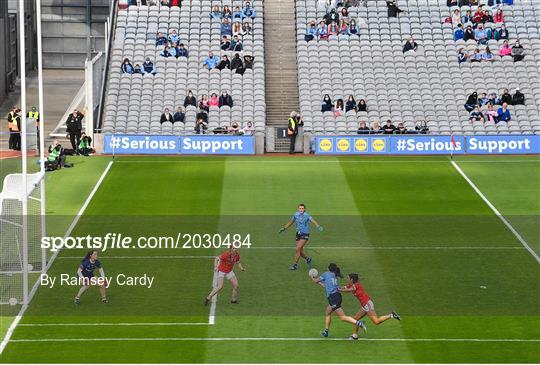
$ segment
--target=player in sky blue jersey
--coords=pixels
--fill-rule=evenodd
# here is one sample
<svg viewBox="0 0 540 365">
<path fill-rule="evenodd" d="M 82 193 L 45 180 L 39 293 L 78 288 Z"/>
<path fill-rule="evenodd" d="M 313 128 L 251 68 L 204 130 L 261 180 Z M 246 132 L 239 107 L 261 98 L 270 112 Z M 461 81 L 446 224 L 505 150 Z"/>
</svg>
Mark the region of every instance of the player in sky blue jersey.
<svg viewBox="0 0 540 365">
<path fill-rule="evenodd" d="M 364 321 L 355 319 L 345 314 L 341 306 L 342 302 L 342 297 L 339 284 L 338 279 L 342 277 L 339 267 L 334 263 L 330 263 L 328 267 L 328 271 L 323 273 L 320 277 L 311 277 L 311 281 L 324 287 L 328 301 L 328 305 L 326 309 L 325 318 L 325 329 L 320 333 L 324 337 L 328 337 L 332 313 L 335 313 L 342 321 L 353 324 L 355 328 L 361 328 L 366 332 L 366 327 Z"/>
<path fill-rule="evenodd" d="M 98 255 L 97 251 L 93 250 L 87 253 L 81 263 L 77 271 L 79 281 L 82 285 L 74 300 L 75 304 L 80 304 L 80 296 L 92 285 L 98 285 L 101 295 L 101 300 L 104 304 L 108 302 L 106 295 L 105 274 L 100 261 L 98 259 Z M 99 278 L 95 277 L 94 272 L 97 268 L 101 276 Z"/>
<path fill-rule="evenodd" d="M 306 208 L 304 204 L 299 204 L 297 213 L 295 212 L 290 221 L 278 231 L 281 233 L 294 224 L 296 224 L 296 250 L 293 264 L 288 268 L 295 271 L 298 267 L 298 262 L 301 257 L 305 259 L 309 268 L 311 268 L 312 258 L 307 256 L 304 251 L 304 246 L 308 243 L 310 232 L 310 224 L 313 223 L 317 227 L 319 231 L 323 231 L 323 227 L 311 216 L 306 212 Z"/>
</svg>

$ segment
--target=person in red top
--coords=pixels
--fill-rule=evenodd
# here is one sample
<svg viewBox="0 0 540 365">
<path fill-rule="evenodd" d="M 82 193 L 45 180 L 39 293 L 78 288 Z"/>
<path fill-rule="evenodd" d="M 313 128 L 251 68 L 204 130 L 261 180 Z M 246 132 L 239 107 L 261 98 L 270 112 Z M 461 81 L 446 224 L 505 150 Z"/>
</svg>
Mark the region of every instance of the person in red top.
<svg viewBox="0 0 540 365">
<path fill-rule="evenodd" d="M 237 298 L 238 290 L 238 281 L 233 270 L 236 263 L 241 271 L 245 271 L 245 269 L 240 262 L 240 256 L 236 248 L 232 247 L 215 258 L 214 266 L 214 270 L 216 273 L 216 282 L 214 287 L 204 301 L 204 305 L 208 305 L 211 299 L 223 288 L 224 278 L 226 278 L 230 281 L 233 288 L 232 290 L 231 303 L 238 304 Z"/>
<path fill-rule="evenodd" d="M 392 318 L 400 321 L 400 316 L 394 311 L 387 315 L 378 316 L 374 308 L 374 305 L 370 297 L 359 282 L 359 276 L 355 273 L 348 274 L 348 284 L 340 289 L 341 292 L 349 292 L 355 296 L 359 300 L 361 307 L 354 317 L 357 321 L 367 315 L 374 324 L 378 325 Z M 358 340 L 358 332 L 359 328 L 355 325 L 354 333 L 350 337 L 351 340 Z"/>
</svg>

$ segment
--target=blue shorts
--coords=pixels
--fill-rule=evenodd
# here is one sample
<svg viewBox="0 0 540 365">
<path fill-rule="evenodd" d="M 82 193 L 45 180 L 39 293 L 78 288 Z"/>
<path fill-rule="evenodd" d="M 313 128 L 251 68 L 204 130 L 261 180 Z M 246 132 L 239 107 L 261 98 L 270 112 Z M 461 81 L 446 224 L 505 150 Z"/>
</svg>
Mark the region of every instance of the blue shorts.
<svg viewBox="0 0 540 365">
<path fill-rule="evenodd" d="M 296 241 L 301 240 L 307 240 L 305 241 L 309 240 L 309 233 L 306 233 L 296 232 Z"/>
</svg>

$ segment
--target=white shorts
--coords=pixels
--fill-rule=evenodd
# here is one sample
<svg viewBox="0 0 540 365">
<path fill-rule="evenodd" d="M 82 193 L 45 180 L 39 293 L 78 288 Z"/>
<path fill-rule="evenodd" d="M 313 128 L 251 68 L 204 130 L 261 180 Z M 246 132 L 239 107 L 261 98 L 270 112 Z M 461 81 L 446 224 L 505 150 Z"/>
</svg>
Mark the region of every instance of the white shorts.
<svg viewBox="0 0 540 365">
<path fill-rule="evenodd" d="M 235 279 L 236 277 L 235 273 L 232 271 L 228 273 L 223 273 L 225 272 L 218 271 L 217 277 L 220 278 L 225 278 L 229 280 Z"/>
<path fill-rule="evenodd" d="M 362 310 L 364 310 L 367 314 L 367 312 L 374 311 L 374 305 L 372 301 L 373 300 L 369 300 L 363 307 L 362 305 Z"/>
</svg>

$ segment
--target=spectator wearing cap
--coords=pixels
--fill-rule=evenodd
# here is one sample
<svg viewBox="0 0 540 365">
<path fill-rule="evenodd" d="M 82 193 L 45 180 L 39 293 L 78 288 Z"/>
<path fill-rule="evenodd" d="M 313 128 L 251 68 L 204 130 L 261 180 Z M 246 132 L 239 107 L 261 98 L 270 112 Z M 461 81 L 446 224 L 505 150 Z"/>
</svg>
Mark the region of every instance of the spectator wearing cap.
<svg viewBox="0 0 540 365">
<path fill-rule="evenodd" d="M 511 116 L 510 112 L 508 108 L 508 104 L 505 102 L 503 102 L 502 106 L 499 108 L 497 112 L 498 116 L 498 122 L 508 122 L 511 120 Z"/>
<path fill-rule="evenodd" d="M 519 88 L 516 88 L 515 93 L 513 96 L 512 100 L 512 104 L 515 105 L 525 105 L 525 95 L 522 93 L 521 92 Z"/>
<path fill-rule="evenodd" d="M 382 128 L 384 134 L 393 134 L 396 129 L 396 128 L 393 124 L 391 120 L 387 120 L 385 125 Z"/>
<path fill-rule="evenodd" d="M 326 25 L 330 25 L 333 21 L 334 22 L 337 24 L 339 21 L 339 15 L 336 10 L 335 8 L 328 13 L 324 16 L 324 20 L 326 24 Z"/>
<path fill-rule="evenodd" d="M 398 7 L 396 1 L 394 0 L 388 0 L 386 1 L 387 7 L 387 14 L 389 18 L 395 18 L 397 17 L 399 13 L 403 12 L 403 10 Z"/>
<path fill-rule="evenodd" d="M 231 96 L 229 95 L 227 91 L 223 91 L 220 97 L 219 98 L 219 107 L 227 106 L 231 108 L 233 107 L 233 100 Z"/>
<path fill-rule="evenodd" d="M 147 57 L 144 63 L 143 62 L 142 70 L 141 70 L 143 74 L 148 74 L 155 75 L 157 72 L 157 70 L 153 62 Z"/>
</svg>

